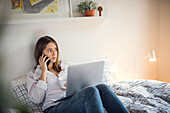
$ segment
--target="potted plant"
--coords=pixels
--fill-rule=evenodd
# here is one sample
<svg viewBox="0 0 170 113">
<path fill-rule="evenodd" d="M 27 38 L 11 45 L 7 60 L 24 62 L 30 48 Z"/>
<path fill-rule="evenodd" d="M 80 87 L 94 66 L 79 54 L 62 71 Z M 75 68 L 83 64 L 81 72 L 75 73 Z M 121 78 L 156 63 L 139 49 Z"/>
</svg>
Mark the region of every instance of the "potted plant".
<svg viewBox="0 0 170 113">
<path fill-rule="evenodd" d="M 97 9 L 98 5 L 99 4 L 95 2 L 90 0 L 86 0 L 81 2 L 79 2 L 81 3 L 77 5 L 78 9 L 77 11 L 81 13 L 85 13 L 86 16 L 94 16 L 95 14 L 95 10 Z"/>
</svg>

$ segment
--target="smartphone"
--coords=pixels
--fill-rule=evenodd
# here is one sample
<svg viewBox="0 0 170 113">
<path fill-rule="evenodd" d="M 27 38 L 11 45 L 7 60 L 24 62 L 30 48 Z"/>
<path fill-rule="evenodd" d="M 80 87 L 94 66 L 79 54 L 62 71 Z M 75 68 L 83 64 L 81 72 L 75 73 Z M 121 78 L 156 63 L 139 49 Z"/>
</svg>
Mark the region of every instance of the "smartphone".
<svg viewBox="0 0 170 113">
<path fill-rule="evenodd" d="M 39 57 L 38 55 L 38 60 L 40 57 L 40 55 L 41 57 L 43 52 L 40 52 Z M 47 64 L 47 68 L 50 63 L 50 60 L 48 60 Z M 46 57 L 45 60 L 46 61 L 49 57 Z M 46 56 L 45 54 L 44 57 Z"/>
</svg>

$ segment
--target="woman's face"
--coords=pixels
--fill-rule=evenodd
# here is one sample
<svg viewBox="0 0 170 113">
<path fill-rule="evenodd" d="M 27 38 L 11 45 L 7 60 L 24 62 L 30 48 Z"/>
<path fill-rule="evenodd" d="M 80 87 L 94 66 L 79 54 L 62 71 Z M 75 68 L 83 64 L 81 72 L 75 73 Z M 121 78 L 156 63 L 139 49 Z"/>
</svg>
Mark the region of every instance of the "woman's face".
<svg viewBox="0 0 170 113">
<path fill-rule="evenodd" d="M 57 56 L 57 47 L 54 42 L 49 42 L 51 43 L 48 43 L 46 47 L 43 51 L 44 54 L 48 57 L 49 57 L 51 62 L 54 63 L 56 62 Z"/>
</svg>

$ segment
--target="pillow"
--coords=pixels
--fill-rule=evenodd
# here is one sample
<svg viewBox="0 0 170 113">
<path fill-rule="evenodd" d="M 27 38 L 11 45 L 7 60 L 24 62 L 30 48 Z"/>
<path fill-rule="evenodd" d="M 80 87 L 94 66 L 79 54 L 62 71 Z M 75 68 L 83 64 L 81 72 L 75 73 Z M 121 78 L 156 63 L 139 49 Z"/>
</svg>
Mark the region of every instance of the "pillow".
<svg viewBox="0 0 170 113">
<path fill-rule="evenodd" d="M 116 67 L 116 63 L 114 62 L 105 61 L 104 71 L 103 74 L 103 78 L 102 82 L 105 84 L 110 85 L 112 85 L 116 79 L 117 71 Z"/>
<path fill-rule="evenodd" d="M 24 84 L 16 85 L 16 87 L 12 88 L 12 93 L 16 99 L 18 101 L 22 104 L 24 104 L 28 106 L 28 109 L 31 109 L 29 110 L 35 113 L 43 113 L 42 106 L 42 104 L 36 104 L 31 101 L 28 95 L 28 93 L 26 83 L 22 83 Z"/>
<path fill-rule="evenodd" d="M 22 76 L 17 78 L 11 81 L 11 87 L 13 88 L 19 85 L 26 83 L 26 75 L 24 75 Z"/>
</svg>

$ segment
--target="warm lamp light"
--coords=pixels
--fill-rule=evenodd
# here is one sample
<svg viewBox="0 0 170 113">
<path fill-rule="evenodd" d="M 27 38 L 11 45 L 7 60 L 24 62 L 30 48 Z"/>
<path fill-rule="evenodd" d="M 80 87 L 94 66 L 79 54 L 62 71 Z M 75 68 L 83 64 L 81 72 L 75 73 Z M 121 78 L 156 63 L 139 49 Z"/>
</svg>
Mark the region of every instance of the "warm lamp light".
<svg viewBox="0 0 170 113">
<path fill-rule="evenodd" d="M 139 60 L 134 63 L 135 64 L 139 63 L 144 60 L 148 58 L 149 62 L 155 62 L 156 60 L 155 52 L 156 51 L 152 50 L 148 52 L 148 55 Z"/>
<path fill-rule="evenodd" d="M 156 60 L 155 51 L 153 50 L 149 52 L 149 61 L 151 62 L 155 62 Z"/>
<path fill-rule="evenodd" d="M 139 60 L 134 63 L 135 69 L 135 77 L 136 79 L 138 74 L 137 73 L 136 64 L 140 63 L 141 62 L 146 59 L 148 59 L 149 62 L 155 62 L 156 60 L 155 52 L 156 51 L 152 50 L 148 52 L 148 55 Z"/>
</svg>

